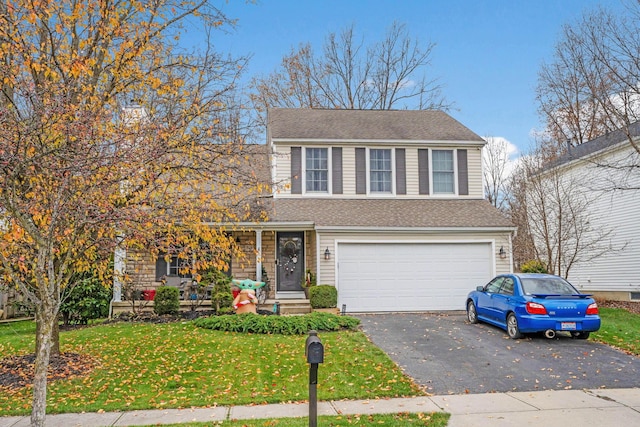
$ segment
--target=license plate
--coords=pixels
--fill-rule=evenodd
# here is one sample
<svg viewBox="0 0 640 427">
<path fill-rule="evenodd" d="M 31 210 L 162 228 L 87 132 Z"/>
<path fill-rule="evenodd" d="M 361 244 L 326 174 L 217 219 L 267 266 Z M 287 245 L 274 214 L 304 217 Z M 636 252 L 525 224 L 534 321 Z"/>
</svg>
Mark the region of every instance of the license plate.
<svg viewBox="0 0 640 427">
<path fill-rule="evenodd" d="M 561 322 L 561 329 L 564 330 L 575 330 L 576 328 L 576 322 Z"/>
</svg>

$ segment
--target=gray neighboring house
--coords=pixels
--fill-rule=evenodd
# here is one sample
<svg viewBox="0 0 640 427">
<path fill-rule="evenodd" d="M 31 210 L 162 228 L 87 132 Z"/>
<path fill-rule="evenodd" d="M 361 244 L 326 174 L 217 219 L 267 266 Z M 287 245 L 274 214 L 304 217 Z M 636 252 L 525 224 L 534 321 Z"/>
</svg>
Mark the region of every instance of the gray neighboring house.
<svg viewBox="0 0 640 427">
<path fill-rule="evenodd" d="M 478 285 L 485 284 L 496 274 L 512 272 L 511 239 L 515 226 L 483 197 L 482 158 L 483 139 L 447 114 L 439 111 L 271 109 L 268 114 L 268 143 L 273 186 L 273 209 L 266 223 L 243 224 L 255 233 L 258 272 L 265 266 L 279 300 L 300 297 L 306 270 L 315 273 L 318 283 L 336 286 L 338 293 L 338 307 L 345 306 L 348 312 L 390 312 L 464 309 L 465 295 Z"/>
<path fill-rule="evenodd" d="M 546 173 L 552 172 L 573 183 L 579 183 L 574 188 L 575 192 L 589 198 L 590 202 L 585 213 L 592 229 L 611 231 L 605 243 L 612 249 L 594 259 L 589 259 L 588 253 L 584 255 L 585 261 L 577 262 L 569 271 L 568 279 L 582 291 L 592 293 L 600 297 L 615 300 L 631 300 L 640 301 L 640 228 L 638 224 L 638 212 L 640 212 L 640 174 L 637 167 L 640 163 L 640 154 L 629 141 L 630 137 L 636 145 L 640 144 L 640 122 L 636 122 L 625 128 L 614 131 L 595 139 L 571 148 L 567 153 L 552 165 L 546 169 Z"/>
</svg>

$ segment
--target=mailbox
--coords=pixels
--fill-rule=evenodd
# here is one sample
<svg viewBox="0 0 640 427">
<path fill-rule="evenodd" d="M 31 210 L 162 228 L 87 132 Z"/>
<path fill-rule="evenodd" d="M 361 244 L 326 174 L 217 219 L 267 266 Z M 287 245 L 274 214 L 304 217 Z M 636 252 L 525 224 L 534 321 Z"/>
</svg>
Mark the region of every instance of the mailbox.
<svg viewBox="0 0 640 427">
<path fill-rule="evenodd" d="M 305 353 L 308 363 L 312 364 L 316 364 L 323 363 L 324 359 L 324 350 L 323 345 L 320 339 L 317 335 L 317 331 L 309 331 L 309 335 L 306 340 Z"/>
</svg>

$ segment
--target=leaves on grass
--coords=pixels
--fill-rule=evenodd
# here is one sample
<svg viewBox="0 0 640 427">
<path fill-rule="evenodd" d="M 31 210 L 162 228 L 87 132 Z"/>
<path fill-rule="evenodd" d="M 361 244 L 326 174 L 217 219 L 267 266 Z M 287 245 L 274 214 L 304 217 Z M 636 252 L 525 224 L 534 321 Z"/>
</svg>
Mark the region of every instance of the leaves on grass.
<svg viewBox="0 0 640 427">
<path fill-rule="evenodd" d="M 11 356 L 0 360 L 0 389 L 4 388 L 10 390 L 24 387 L 33 383 L 35 363 L 35 354 L 18 356 Z M 51 356 L 47 377 L 49 381 L 64 379 L 87 374 L 92 370 L 95 364 L 92 358 L 76 353 L 63 353 L 58 356 Z"/>
</svg>

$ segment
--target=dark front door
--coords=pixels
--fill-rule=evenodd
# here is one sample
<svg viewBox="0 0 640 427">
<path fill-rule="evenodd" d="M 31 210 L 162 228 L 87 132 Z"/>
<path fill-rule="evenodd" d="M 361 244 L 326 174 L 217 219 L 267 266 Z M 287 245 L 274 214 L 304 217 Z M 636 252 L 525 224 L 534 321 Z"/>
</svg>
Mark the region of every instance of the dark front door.
<svg viewBox="0 0 640 427">
<path fill-rule="evenodd" d="M 277 260 L 278 264 L 277 291 L 302 291 L 301 283 L 304 273 L 304 237 L 303 232 L 280 232 L 277 236 Z"/>
</svg>

